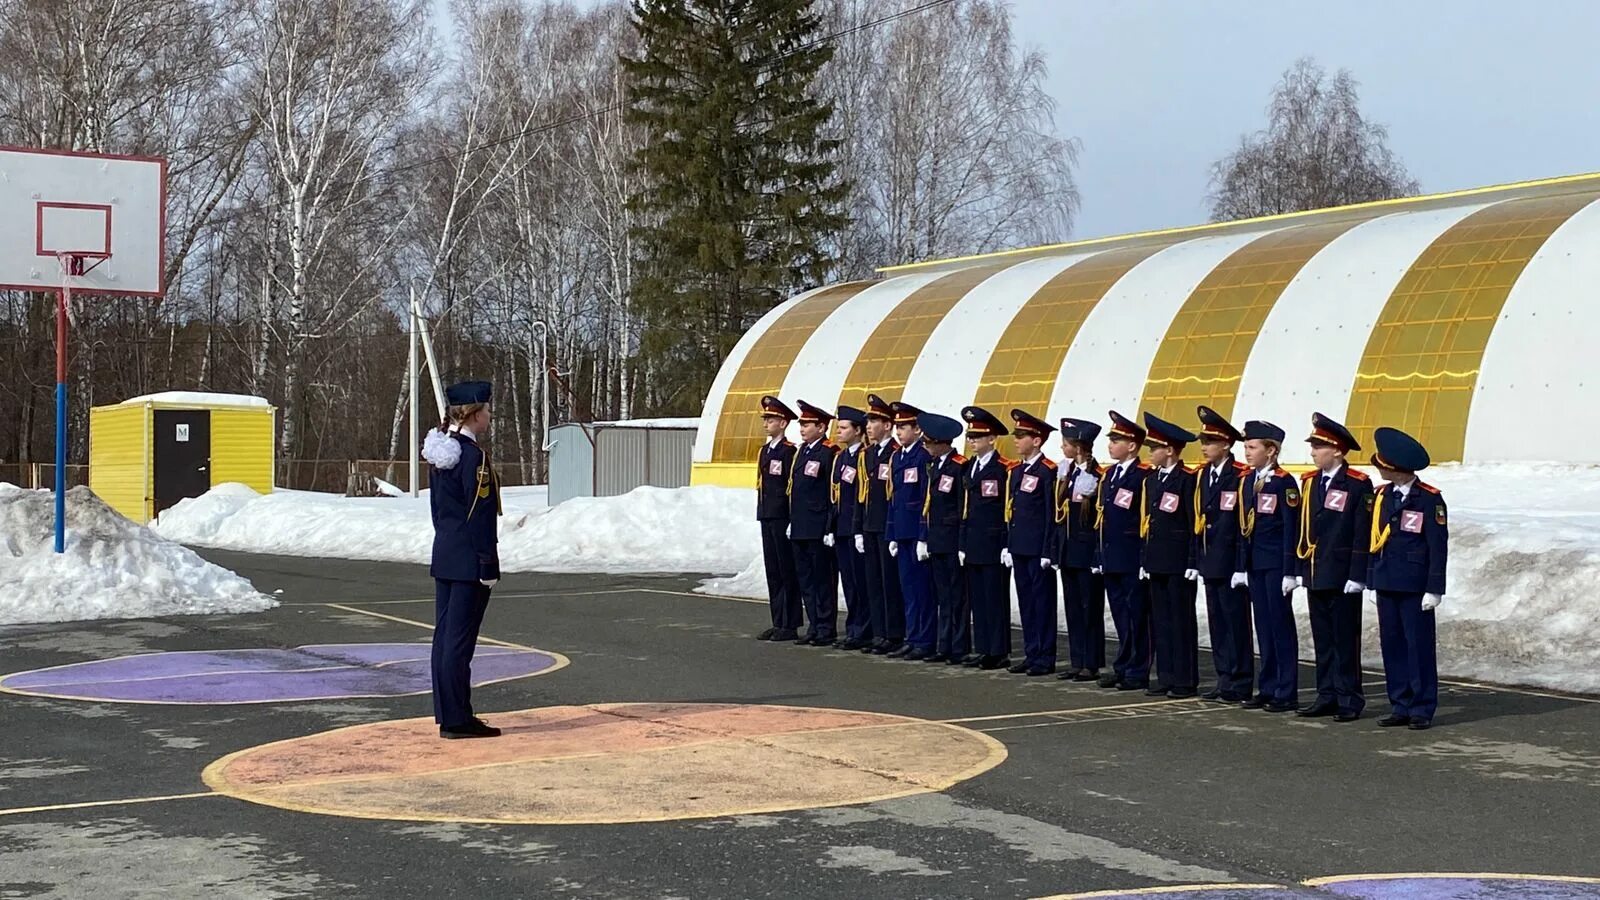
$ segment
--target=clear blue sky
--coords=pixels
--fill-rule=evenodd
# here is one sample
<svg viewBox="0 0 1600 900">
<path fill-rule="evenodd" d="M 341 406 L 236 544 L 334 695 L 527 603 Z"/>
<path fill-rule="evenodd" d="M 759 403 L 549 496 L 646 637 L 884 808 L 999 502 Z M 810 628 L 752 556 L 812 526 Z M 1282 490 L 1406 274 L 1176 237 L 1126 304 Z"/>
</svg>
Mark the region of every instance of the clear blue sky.
<svg viewBox="0 0 1600 900">
<path fill-rule="evenodd" d="M 1240 135 L 1261 127 L 1270 87 L 1297 57 L 1310 54 L 1328 69 L 1349 68 L 1360 83 L 1364 113 L 1390 130 L 1391 145 L 1428 193 L 1600 169 L 1600 3 L 1595 0 L 1344 0 L 1338 3 L 1224 0 L 1012 0 L 1016 33 L 1047 56 L 1058 131 L 1082 141 L 1077 177 L 1083 202 L 1074 237 L 1089 237 L 1204 222 L 1210 162 L 1232 149 Z"/>
</svg>

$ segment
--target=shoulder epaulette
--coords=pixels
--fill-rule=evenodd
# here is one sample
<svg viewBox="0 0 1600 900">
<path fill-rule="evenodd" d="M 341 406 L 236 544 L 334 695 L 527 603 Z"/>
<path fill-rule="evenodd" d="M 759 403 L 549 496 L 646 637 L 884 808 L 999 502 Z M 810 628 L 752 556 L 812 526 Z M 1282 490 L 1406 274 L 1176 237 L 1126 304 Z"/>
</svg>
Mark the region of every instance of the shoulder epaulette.
<svg viewBox="0 0 1600 900">
<path fill-rule="evenodd" d="M 1280 466 L 1275 466 L 1272 474 L 1276 477 L 1289 477 L 1291 474 Z"/>
<path fill-rule="evenodd" d="M 903 448 L 899 445 L 897 440 L 890 439 L 886 445 L 884 445 L 884 449 L 897 451 Z"/>
<path fill-rule="evenodd" d="M 1041 457 L 1041 461 L 1048 469 L 1054 470 L 1057 468 L 1057 464 L 1048 457 Z"/>
<path fill-rule="evenodd" d="M 837 449 L 839 446 L 829 439 L 822 439 L 821 445 L 825 447 L 830 448 Z"/>
<path fill-rule="evenodd" d="M 1000 460 L 1008 471 L 1016 468 L 1020 464 L 1019 461 L 1000 457 Z"/>
<path fill-rule="evenodd" d="M 1370 481 L 1369 476 L 1362 472 L 1352 467 L 1347 467 L 1346 474 L 1361 481 Z"/>
<path fill-rule="evenodd" d="M 1242 474 L 1250 470 L 1251 467 L 1247 464 L 1236 460 L 1232 461 L 1232 466 L 1235 470 L 1237 472 Z"/>
<path fill-rule="evenodd" d="M 1309 471 L 1302 474 L 1300 478 L 1302 484 L 1310 484 L 1317 476 L 1317 471 Z"/>
<path fill-rule="evenodd" d="M 1440 495 L 1441 493 L 1440 489 L 1418 480 L 1415 483 L 1417 487 L 1429 493 L 1436 495 Z"/>
<path fill-rule="evenodd" d="M 1198 467 L 1189 467 L 1180 463 L 1180 469 L 1187 474 L 1194 475 L 1198 473 L 1199 471 Z"/>
<path fill-rule="evenodd" d="M 1152 470 L 1154 467 L 1149 463 L 1142 460 L 1136 464 L 1136 468 L 1144 470 Z"/>
<path fill-rule="evenodd" d="M 952 453 L 949 460 L 958 465 L 963 465 L 968 461 L 966 457 L 958 453 Z"/>
</svg>

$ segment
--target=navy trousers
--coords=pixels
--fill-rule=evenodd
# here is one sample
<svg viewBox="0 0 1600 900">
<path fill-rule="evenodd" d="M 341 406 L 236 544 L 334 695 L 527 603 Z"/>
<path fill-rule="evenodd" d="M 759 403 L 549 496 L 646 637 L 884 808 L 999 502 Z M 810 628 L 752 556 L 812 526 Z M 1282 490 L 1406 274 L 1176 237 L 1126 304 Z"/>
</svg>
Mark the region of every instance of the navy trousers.
<svg viewBox="0 0 1600 900">
<path fill-rule="evenodd" d="M 1266 569 L 1249 572 L 1249 592 L 1255 620 L 1257 644 L 1261 661 L 1257 698 L 1274 703 L 1291 705 L 1297 702 L 1298 688 L 1298 638 L 1291 597 L 1281 593 L 1282 569 Z"/>
<path fill-rule="evenodd" d="M 1150 600 L 1147 585 L 1134 573 L 1106 573 L 1104 577 L 1107 597 L 1119 643 L 1118 653 L 1113 661 L 1113 669 L 1121 681 L 1135 685 L 1147 685 L 1151 660 Z"/>
<path fill-rule="evenodd" d="M 1172 690 L 1193 692 L 1198 686 L 1198 630 L 1196 609 L 1197 585 L 1180 574 L 1152 574 L 1148 580 L 1151 603 L 1152 631 L 1155 645 L 1155 664 L 1157 675 L 1157 685 Z"/>
<path fill-rule="evenodd" d="M 1335 704 L 1342 713 L 1359 714 L 1364 709 L 1365 701 L 1360 669 L 1360 639 L 1362 598 L 1360 594 L 1346 594 L 1339 590 L 1310 590 L 1309 595 L 1310 621 L 1315 651 L 1317 686 L 1316 705 Z"/>
<path fill-rule="evenodd" d="M 809 623 L 806 636 L 814 640 L 831 642 L 836 636 L 838 590 L 833 551 L 819 539 L 793 541 L 797 578 L 801 586 L 805 616 Z"/>
<path fill-rule="evenodd" d="M 1055 670 L 1057 656 L 1057 607 L 1056 580 L 1053 570 L 1040 565 L 1041 557 L 1013 555 L 1013 574 L 1016 586 L 1023 634 L 1024 658 L 1028 667 Z"/>
<path fill-rule="evenodd" d="M 458 727 L 466 724 L 475 716 L 470 702 L 471 666 L 481 625 L 490 595 L 490 588 L 476 582 L 436 580 L 435 628 L 432 641 L 431 672 L 435 721 L 442 727 Z"/>
<path fill-rule="evenodd" d="M 1436 656 L 1436 613 L 1421 610 L 1422 594 L 1378 591 L 1377 598 L 1381 645 L 1389 700 L 1396 715 L 1431 721 L 1437 709 L 1438 683 Z"/>
<path fill-rule="evenodd" d="M 972 611 L 974 651 L 979 655 L 997 658 L 1010 657 L 1011 633 L 1010 608 L 1010 580 L 1008 570 L 999 563 L 987 564 L 969 564 L 965 569 Z"/>
<path fill-rule="evenodd" d="M 866 593 L 866 556 L 855 550 L 852 535 L 836 536 L 835 557 L 847 609 L 845 628 L 846 639 L 864 642 L 870 641 L 873 637 L 870 603 Z"/>
<path fill-rule="evenodd" d="M 1248 588 L 1231 588 L 1229 577 L 1205 580 L 1205 589 L 1213 662 L 1217 678 L 1216 689 L 1227 700 L 1244 700 L 1250 697 L 1254 676 L 1254 662 L 1251 627 L 1251 600 Z"/>
<path fill-rule="evenodd" d="M 915 649 L 933 653 L 937 639 L 937 611 L 931 589 L 929 564 L 916 559 L 915 541 L 899 541 L 895 560 L 898 565 L 900 586 L 903 599 L 904 640 Z"/>
<path fill-rule="evenodd" d="M 1075 568 L 1063 567 L 1060 572 L 1069 649 L 1069 664 L 1073 670 L 1085 669 L 1096 670 L 1105 667 L 1105 590 L 1104 577 L 1093 573 L 1089 568 Z"/>
<path fill-rule="evenodd" d="M 972 644 L 971 617 L 965 574 L 956 553 L 931 554 L 928 563 L 932 587 L 937 607 L 937 621 L 936 652 L 945 656 L 964 657 L 970 653 Z"/>
<path fill-rule="evenodd" d="M 797 630 L 803 625 L 801 590 L 797 576 L 792 542 L 787 537 L 788 522 L 784 520 L 760 520 L 763 553 L 772 625 L 779 629 Z"/>
<path fill-rule="evenodd" d="M 864 533 L 865 558 L 869 600 L 872 612 L 871 626 L 874 636 L 895 645 L 903 643 L 905 632 L 904 613 L 898 567 L 894 558 L 889 554 L 884 533 Z"/>
</svg>

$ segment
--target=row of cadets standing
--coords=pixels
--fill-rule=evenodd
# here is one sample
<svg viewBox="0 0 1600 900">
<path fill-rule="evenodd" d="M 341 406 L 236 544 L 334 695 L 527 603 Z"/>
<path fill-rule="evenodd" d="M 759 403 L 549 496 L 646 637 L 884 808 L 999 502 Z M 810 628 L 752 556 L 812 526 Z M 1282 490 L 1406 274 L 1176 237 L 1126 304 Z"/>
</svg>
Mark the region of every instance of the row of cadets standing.
<svg viewBox="0 0 1600 900">
<path fill-rule="evenodd" d="M 802 602 L 793 547 L 789 539 L 790 511 L 789 484 L 797 447 L 783 436 L 788 424 L 796 418 L 796 414 L 776 397 L 764 396 L 760 402 L 762 420 L 766 438 L 758 457 L 757 484 L 757 517 L 760 528 L 772 626 L 760 632 L 757 639 L 768 641 L 796 640 L 802 623 Z"/>
<path fill-rule="evenodd" d="M 962 513 L 965 496 L 964 483 L 965 457 L 953 451 L 953 443 L 963 430 L 960 421 L 942 415 L 923 413 L 917 419 L 929 457 L 924 506 L 925 541 L 918 544 L 915 555 L 927 563 L 936 616 L 936 639 L 934 652 L 927 660 L 954 665 L 963 662 L 971 652 L 971 616 L 966 585 L 962 576 L 960 556 Z"/>
<path fill-rule="evenodd" d="M 1140 577 L 1148 581 L 1151 604 L 1151 626 L 1155 653 L 1156 683 L 1148 688 L 1146 694 L 1182 698 L 1194 697 L 1198 690 L 1198 629 L 1196 611 L 1197 588 L 1195 472 L 1182 464 L 1182 450 L 1197 439 L 1195 434 L 1146 412 L 1144 416 L 1153 471 L 1147 476 L 1141 530 L 1144 540 Z"/>
<path fill-rule="evenodd" d="M 994 443 L 1008 429 L 995 415 L 979 407 L 968 406 L 961 411 L 971 458 L 965 469 L 964 501 L 958 558 L 965 571 L 972 617 L 973 655 L 962 661 L 965 666 L 987 670 L 1010 668 L 1011 629 L 1009 576 L 1001 557 L 1008 552 L 1007 485 L 1013 462 L 998 452 Z"/>
<path fill-rule="evenodd" d="M 1036 677 L 1055 673 L 1057 652 L 1056 581 L 1052 567 L 1059 550 L 1055 496 L 1057 476 L 1055 463 L 1043 454 L 1042 447 L 1054 427 L 1021 409 L 1011 410 L 1019 459 L 1011 468 L 1006 484 L 1007 543 L 1002 553 L 1002 563 L 1013 570 L 1023 634 L 1024 659 L 1008 668 L 1013 673 Z"/>
<path fill-rule="evenodd" d="M 790 469 L 790 516 L 789 537 L 793 545 L 796 575 L 803 599 L 805 617 L 809 624 L 806 632 L 796 638 L 796 643 L 830 647 L 836 639 L 838 584 L 838 567 L 826 538 L 832 534 L 836 516 L 832 479 L 839 448 L 825 437 L 833 417 L 826 411 L 800 400 L 798 419 L 801 441 Z"/>
<path fill-rule="evenodd" d="M 1060 545 L 1056 560 L 1059 567 L 1068 643 L 1068 668 L 1057 676 L 1062 680 L 1095 682 L 1105 664 L 1105 583 L 1096 561 L 1098 548 L 1098 493 L 1102 469 L 1093 456 L 1093 445 L 1102 428 L 1097 423 L 1065 417 L 1059 423 L 1065 464 L 1059 467 L 1056 498 Z"/>
<path fill-rule="evenodd" d="M 836 455 L 831 480 L 831 490 L 835 512 L 832 530 L 824 539 L 833 549 L 847 608 L 844 639 L 838 644 L 842 650 L 859 650 L 870 645 L 874 638 L 870 603 L 868 599 L 866 556 L 857 549 L 856 542 L 864 506 L 862 501 L 867 477 L 865 432 L 867 420 L 863 410 L 848 406 L 840 406 L 837 411 L 837 428 L 841 451 Z"/>
<path fill-rule="evenodd" d="M 898 651 L 904 645 L 905 627 L 904 607 L 897 565 L 888 545 L 889 507 L 892 492 L 892 459 L 899 449 L 892 436 L 894 414 L 892 407 L 876 394 L 869 394 L 866 414 L 868 442 L 863 454 L 863 473 L 866 477 L 860 490 L 861 516 L 859 532 L 855 537 L 858 552 L 864 556 L 866 575 L 866 592 L 870 611 L 872 642 L 861 648 L 862 652 L 883 655 Z"/>
<path fill-rule="evenodd" d="M 1138 457 L 1146 436 L 1145 429 L 1116 411 L 1110 411 L 1112 426 L 1108 432 L 1109 454 L 1114 463 L 1101 476 L 1097 513 L 1099 540 L 1096 568 L 1103 574 L 1107 599 L 1119 643 L 1111 671 L 1102 674 L 1099 683 L 1102 687 L 1129 690 L 1147 690 L 1151 656 L 1150 601 L 1147 583 L 1139 577 L 1142 549 L 1141 523 L 1146 481 L 1152 469 Z"/>
</svg>

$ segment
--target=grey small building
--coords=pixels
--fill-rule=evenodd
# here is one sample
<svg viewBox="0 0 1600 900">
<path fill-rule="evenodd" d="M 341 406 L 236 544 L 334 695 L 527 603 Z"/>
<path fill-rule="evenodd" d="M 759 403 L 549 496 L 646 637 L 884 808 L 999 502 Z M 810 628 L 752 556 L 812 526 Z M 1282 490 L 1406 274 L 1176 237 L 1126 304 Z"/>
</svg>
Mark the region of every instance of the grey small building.
<svg viewBox="0 0 1600 900">
<path fill-rule="evenodd" d="M 699 418 L 668 418 L 586 423 L 565 423 L 551 429 L 550 440 L 548 503 L 554 505 L 575 497 L 600 497 L 621 495 L 643 485 L 669 488 L 689 486 L 693 452 Z"/>
</svg>

